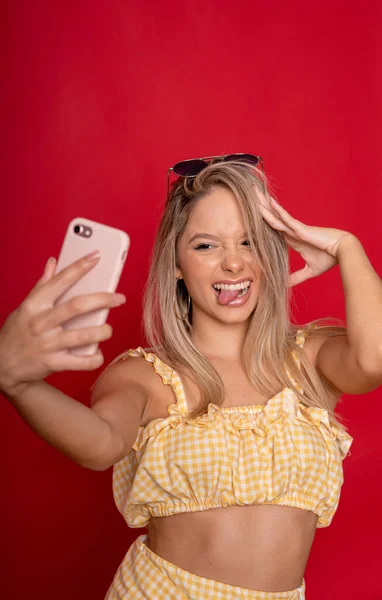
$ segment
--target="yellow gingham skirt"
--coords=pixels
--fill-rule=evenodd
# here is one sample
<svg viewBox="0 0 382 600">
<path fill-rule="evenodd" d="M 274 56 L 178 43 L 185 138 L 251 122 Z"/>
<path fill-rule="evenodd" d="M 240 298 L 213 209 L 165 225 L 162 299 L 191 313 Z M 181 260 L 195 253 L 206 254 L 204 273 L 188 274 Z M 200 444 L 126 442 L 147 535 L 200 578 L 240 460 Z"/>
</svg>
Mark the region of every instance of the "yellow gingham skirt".
<svg viewBox="0 0 382 600">
<path fill-rule="evenodd" d="M 297 589 L 281 592 L 265 592 L 234 586 L 211 579 L 196 575 L 179 567 L 157 555 L 146 545 L 148 534 L 143 534 L 133 542 L 123 560 L 106 595 L 105 600 L 250 600 L 305 600 L 305 580 Z"/>
</svg>

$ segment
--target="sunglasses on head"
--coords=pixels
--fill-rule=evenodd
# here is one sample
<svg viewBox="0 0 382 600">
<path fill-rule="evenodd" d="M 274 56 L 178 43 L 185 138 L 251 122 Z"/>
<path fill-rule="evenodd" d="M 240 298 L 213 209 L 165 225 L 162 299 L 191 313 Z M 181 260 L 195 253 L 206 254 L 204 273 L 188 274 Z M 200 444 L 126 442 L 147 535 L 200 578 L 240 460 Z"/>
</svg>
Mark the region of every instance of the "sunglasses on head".
<svg viewBox="0 0 382 600">
<path fill-rule="evenodd" d="M 177 163 L 172 167 L 168 169 L 167 188 L 167 193 L 169 193 L 169 188 L 170 172 L 173 171 L 177 176 L 193 178 L 212 162 L 223 162 L 236 161 L 245 163 L 256 166 L 259 162 L 263 171 L 263 162 L 262 157 L 246 153 L 236 153 L 232 154 L 184 160 Z"/>
</svg>

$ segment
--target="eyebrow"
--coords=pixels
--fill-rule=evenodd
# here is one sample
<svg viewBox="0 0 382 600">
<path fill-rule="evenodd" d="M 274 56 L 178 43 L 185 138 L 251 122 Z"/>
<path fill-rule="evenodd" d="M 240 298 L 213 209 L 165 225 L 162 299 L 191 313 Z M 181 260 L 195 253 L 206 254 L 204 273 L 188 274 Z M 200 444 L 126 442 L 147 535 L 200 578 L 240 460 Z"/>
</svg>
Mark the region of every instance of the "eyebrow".
<svg viewBox="0 0 382 600">
<path fill-rule="evenodd" d="M 215 240 L 219 240 L 219 237 L 213 235 L 208 233 L 198 233 L 193 236 L 192 236 L 188 242 L 189 244 L 198 238 L 205 238 Z M 239 235 L 240 238 L 248 235 L 249 234 L 245 231 Z"/>
</svg>

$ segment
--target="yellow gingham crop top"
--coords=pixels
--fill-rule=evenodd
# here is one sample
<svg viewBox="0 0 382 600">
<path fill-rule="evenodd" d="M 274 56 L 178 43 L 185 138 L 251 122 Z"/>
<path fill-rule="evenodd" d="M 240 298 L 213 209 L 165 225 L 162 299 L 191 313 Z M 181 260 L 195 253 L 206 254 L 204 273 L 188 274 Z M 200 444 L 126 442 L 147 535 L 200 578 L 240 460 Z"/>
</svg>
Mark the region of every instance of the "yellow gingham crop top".
<svg viewBox="0 0 382 600">
<path fill-rule="evenodd" d="M 183 385 L 178 374 L 155 355 L 140 348 L 126 351 L 128 356 L 140 356 L 151 363 L 165 385 L 172 386 L 177 401 L 167 408 L 169 417 L 157 418 L 140 428 L 134 446 L 126 457 L 113 466 L 113 492 L 116 505 L 130 528 L 146 527 L 151 518 L 237 505 L 269 504 L 290 506 L 312 511 L 318 516 L 317 528 L 329 526 L 337 509 L 343 480 L 342 460 L 348 455 L 353 438 L 341 428 L 331 424 L 326 410 L 316 407 L 308 407 L 299 401 L 291 388 L 285 388 L 264 405 L 218 406 L 210 402 L 207 413 L 192 420 L 187 419 L 188 409 Z M 299 329 L 296 341 L 302 348 L 305 337 Z M 301 389 L 288 371 L 288 376 L 297 388 Z M 293 352 L 293 356 L 300 367 L 298 355 Z"/>
</svg>

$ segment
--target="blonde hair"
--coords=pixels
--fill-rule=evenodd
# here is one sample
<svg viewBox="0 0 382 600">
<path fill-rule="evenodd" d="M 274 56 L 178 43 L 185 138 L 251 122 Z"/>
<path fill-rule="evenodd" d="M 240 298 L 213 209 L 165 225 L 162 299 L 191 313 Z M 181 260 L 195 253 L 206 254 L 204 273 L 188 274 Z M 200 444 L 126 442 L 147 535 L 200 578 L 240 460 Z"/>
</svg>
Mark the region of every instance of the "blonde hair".
<svg viewBox="0 0 382 600">
<path fill-rule="evenodd" d="M 190 334 L 192 330 L 192 301 L 189 311 L 187 305 L 188 294 L 184 281 L 176 279 L 177 253 L 177 243 L 184 230 L 191 212 L 198 201 L 215 187 L 223 187 L 232 192 L 241 210 L 251 246 L 262 272 L 261 284 L 256 308 L 252 314 L 243 348 L 242 359 L 246 374 L 253 386 L 265 395 L 271 397 L 279 392 L 269 384 L 269 374 L 273 375 L 285 388 L 291 386 L 285 367 L 304 391 L 303 395 L 296 387 L 295 394 L 306 406 L 319 407 L 328 411 L 330 421 L 347 430 L 340 420 L 344 417 L 335 413 L 325 400 L 326 396 L 325 389 L 333 389 L 329 382 L 324 382 L 296 342 L 296 333 L 300 329 L 314 337 L 333 335 L 346 335 L 345 325 L 323 324 L 329 320 L 344 323 L 338 319 L 329 318 L 316 320 L 304 325 L 296 325 L 291 322 L 290 296 L 291 288 L 287 287 L 289 272 L 288 246 L 281 234 L 267 223 L 260 212 L 258 190 L 269 196 L 267 177 L 259 169 L 237 162 L 210 164 L 193 179 L 179 178 L 173 185 L 167 199 L 154 244 L 150 269 L 144 293 L 143 322 L 145 336 L 154 353 L 164 350 L 167 363 L 180 374 L 183 366 L 189 370 L 201 394 L 202 402 L 188 414 L 188 418 L 195 418 L 207 412 L 209 402 L 221 406 L 224 398 L 224 384 L 216 369 L 192 342 Z M 174 310 L 174 300 L 177 312 L 187 316 L 185 320 L 178 319 Z M 301 371 L 292 355 L 293 351 L 301 360 Z"/>
</svg>

